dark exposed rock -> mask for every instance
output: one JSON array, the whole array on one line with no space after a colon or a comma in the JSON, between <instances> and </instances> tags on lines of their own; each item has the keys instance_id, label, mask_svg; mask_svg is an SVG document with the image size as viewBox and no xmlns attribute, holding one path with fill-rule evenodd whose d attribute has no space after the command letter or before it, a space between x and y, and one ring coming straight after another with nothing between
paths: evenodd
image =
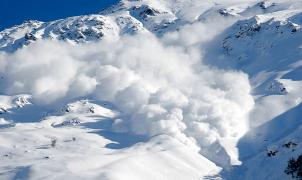
<instances>
[{"instance_id":1,"label":"dark exposed rock","mask_svg":"<svg viewBox=\"0 0 302 180\"><path fill-rule=\"evenodd\" d=\"M223 8L221 9L219 9L218 12L220 15L225 16L226 16L226 17L231 15L227 9Z\"/></svg>"},{"instance_id":2,"label":"dark exposed rock","mask_svg":"<svg viewBox=\"0 0 302 180\"><path fill-rule=\"evenodd\" d=\"M263 2L259 2L258 5L261 9L266 10L268 8L277 5L274 3L272 3L268 1L261 1Z\"/></svg>"},{"instance_id":3,"label":"dark exposed rock","mask_svg":"<svg viewBox=\"0 0 302 180\"><path fill-rule=\"evenodd\" d=\"M90 107L89 110L90 113L95 113L95 108L94 107Z\"/></svg>"},{"instance_id":4,"label":"dark exposed rock","mask_svg":"<svg viewBox=\"0 0 302 180\"><path fill-rule=\"evenodd\" d=\"M9 112L4 108L0 107L0 114L3 114Z\"/></svg>"},{"instance_id":5,"label":"dark exposed rock","mask_svg":"<svg viewBox=\"0 0 302 180\"><path fill-rule=\"evenodd\" d=\"M158 10L151 7L147 5L143 5L141 6L137 6L132 8L132 9L135 13L136 14L143 19L146 19L151 16L157 16L155 15L160 14L162 13Z\"/></svg>"},{"instance_id":6,"label":"dark exposed rock","mask_svg":"<svg viewBox=\"0 0 302 180\"><path fill-rule=\"evenodd\" d=\"M293 148L297 146L297 143L295 143L290 141L282 145L282 147L291 148Z\"/></svg>"},{"instance_id":7,"label":"dark exposed rock","mask_svg":"<svg viewBox=\"0 0 302 180\"><path fill-rule=\"evenodd\" d=\"M286 168L284 172L287 174L292 176L292 178L300 179L301 180L302 178L302 155L300 155L297 159L291 158L288 162L287 168Z\"/></svg>"},{"instance_id":8,"label":"dark exposed rock","mask_svg":"<svg viewBox=\"0 0 302 180\"><path fill-rule=\"evenodd\" d=\"M270 157L276 156L278 152L277 150L273 151L274 150L268 150L267 152L267 156Z\"/></svg>"},{"instance_id":9,"label":"dark exposed rock","mask_svg":"<svg viewBox=\"0 0 302 180\"><path fill-rule=\"evenodd\" d=\"M75 126L81 123L79 119L78 118L74 118L70 120L67 120L61 123L61 127L62 126L72 125Z\"/></svg>"},{"instance_id":10,"label":"dark exposed rock","mask_svg":"<svg viewBox=\"0 0 302 180\"><path fill-rule=\"evenodd\" d=\"M26 33L24 37L26 39L24 40L29 40L36 41L37 39L34 34L30 33Z\"/></svg>"},{"instance_id":11,"label":"dark exposed rock","mask_svg":"<svg viewBox=\"0 0 302 180\"><path fill-rule=\"evenodd\" d=\"M280 82L276 80L272 81L266 88L266 90L267 90L273 93L280 94L287 94L288 92L286 88L283 83Z\"/></svg>"}]
</instances>

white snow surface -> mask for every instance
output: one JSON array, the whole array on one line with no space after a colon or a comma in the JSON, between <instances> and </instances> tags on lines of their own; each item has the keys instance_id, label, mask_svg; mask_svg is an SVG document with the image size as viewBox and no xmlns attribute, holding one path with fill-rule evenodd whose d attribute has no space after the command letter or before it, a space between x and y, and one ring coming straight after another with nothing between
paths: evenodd
<instances>
[{"instance_id":1,"label":"white snow surface","mask_svg":"<svg viewBox=\"0 0 302 180\"><path fill-rule=\"evenodd\" d=\"M302 92L301 50L302 40L302 0L267 0L263 1L249 0L124 0L98 14L72 17L49 22L29 21L0 32L0 179L102 179L106 180L143 179L149 180L254 179L289 179L292 177L284 173L288 159L302 155L301 111Z\"/></svg>"}]
</instances>

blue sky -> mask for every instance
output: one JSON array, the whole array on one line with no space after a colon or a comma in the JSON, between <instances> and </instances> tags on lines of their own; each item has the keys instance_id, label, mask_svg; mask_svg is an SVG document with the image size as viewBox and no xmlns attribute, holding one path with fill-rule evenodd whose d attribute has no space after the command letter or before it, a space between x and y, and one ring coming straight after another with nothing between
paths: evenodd
<instances>
[{"instance_id":1,"label":"blue sky","mask_svg":"<svg viewBox=\"0 0 302 180\"><path fill-rule=\"evenodd\" d=\"M1 0L0 7L0 30L10 27L17 24L20 24L26 20L31 20L31 19L43 21L48 21L66 17L70 16L88 14L96 13L105 8L119 1L120 0Z\"/></svg>"}]
</instances>

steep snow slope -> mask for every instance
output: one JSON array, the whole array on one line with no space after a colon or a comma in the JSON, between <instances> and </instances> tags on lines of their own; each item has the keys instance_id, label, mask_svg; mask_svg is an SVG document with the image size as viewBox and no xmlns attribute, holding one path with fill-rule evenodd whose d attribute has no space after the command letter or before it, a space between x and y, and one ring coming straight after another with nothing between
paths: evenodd
<instances>
[{"instance_id":1,"label":"steep snow slope","mask_svg":"<svg viewBox=\"0 0 302 180\"><path fill-rule=\"evenodd\" d=\"M235 169L228 178L231 179L288 179L290 177L284 173L289 159L293 157L297 157L302 153L301 144L301 123L300 119L301 113L301 82L300 59L301 54L300 50L301 42L301 1L266 1L263 3L259 3L243 11L233 13L234 16L245 16L247 13L249 17L239 20L230 27L218 38L221 43L223 58L216 62L220 67L227 65L236 69L240 69L249 74L252 86L256 104L250 115L250 132L243 137L238 144L239 152L243 165ZM295 146L286 147L285 145L293 142ZM272 151L274 156L269 156ZM258 14L251 14L256 11Z\"/></svg>"},{"instance_id":2,"label":"steep snow slope","mask_svg":"<svg viewBox=\"0 0 302 180\"><path fill-rule=\"evenodd\" d=\"M7 179L166 179L284 179L291 178L284 171L290 158L302 155L301 140L301 103L302 95L301 52L302 1L280 0L257 1L251 0L124 0L97 15L77 16L51 22L30 21L0 32L0 93L0 147L0 178Z\"/></svg>"}]
</instances>

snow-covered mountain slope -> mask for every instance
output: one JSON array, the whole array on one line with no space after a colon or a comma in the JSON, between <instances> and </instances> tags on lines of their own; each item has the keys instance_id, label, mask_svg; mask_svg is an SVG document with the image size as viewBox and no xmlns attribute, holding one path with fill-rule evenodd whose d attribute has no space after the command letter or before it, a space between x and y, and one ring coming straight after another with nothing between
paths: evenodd
<instances>
[{"instance_id":1,"label":"snow-covered mountain slope","mask_svg":"<svg viewBox=\"0 0 302 180\"><path fill-rule=\"evenodd\" d=\"M302 0L268 0L264 1L248 0L123 0L117 4L95 15L78 16L49 22L29 21L0 32L0 127L0 179L174 179L260 179L290 179L292 175L285 172L289 158L296 158L302 154L301 116L302 84L301 58L302 30Z\"/></svg>"},{"instance_id":2,"label":"snow-covered mountain slope","mask_svg":"<svg viewBox=\"0 0 302 180\"><path fill-rule=\"evenodd\" d=\"M144 176L144 179L188 178L197 179L202 176L219 172L219 168L213 163L191 150L181 143L165 135L154 137L148 140L148 143L138 143L147 140L142 137L129 135L125 133L121 136L113 133L107 130L112 124L111 120L119 114L107 108L109 106L104 103L98 102L97 104L84 100L72 103L54 113L55 115L49 116L45 115L41 122L35 123L17 123L12 128L1 129L1 179L78 179L140 179ZM125 146L130 148L123 149ZM10 122L6 123L12 126ZM25 106L33 106L29 104Z\"/></svg>"}]
</instances>

